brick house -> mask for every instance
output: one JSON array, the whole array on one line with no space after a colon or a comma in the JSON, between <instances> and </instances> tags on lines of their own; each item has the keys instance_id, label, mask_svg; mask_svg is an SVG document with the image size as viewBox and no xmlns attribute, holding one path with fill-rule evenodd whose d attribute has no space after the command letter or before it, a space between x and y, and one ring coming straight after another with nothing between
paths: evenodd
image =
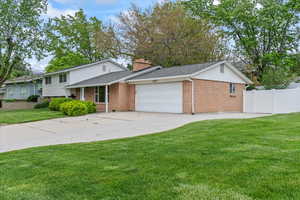
<instances>
[{"instance_id":1,"label":"brick house","mask_svg":"<svg viewBox=\"0 0 300 200\"><path fill-rule=\"evenodd\" d=\"M236 68L228 62L224 61L164 68L159 66L151 66L149 62L140 59L135 61L132 72L123 68L110 72L101 74L75 83L66 85L65 88L69 94L77 99L92 101L97 104L97 110L102 112L119 111L165 112L170 113L185 113L222 112L243 112L243 91L246 85L252 82Z\"/></svg>"}]
</instances>

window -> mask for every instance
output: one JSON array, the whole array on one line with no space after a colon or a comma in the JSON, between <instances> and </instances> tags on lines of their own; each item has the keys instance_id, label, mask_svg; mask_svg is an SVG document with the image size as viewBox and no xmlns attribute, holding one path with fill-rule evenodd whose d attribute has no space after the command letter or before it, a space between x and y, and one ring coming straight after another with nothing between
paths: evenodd
<instances>
[{"instance_id":1,"label":"window","mask_svg":"<svg viewBox=\"0 0 300 200\"><path fill-rule=\"evenodd\" d=\"M106 73L106 65L103 65L102 69L104 73L105 71Z\"/></svg>"},{"instance_id":2,"label":"window","mask_svg":"<svg viewBox=\"0 0 300 200\"><path fill-rule=\"evenodd\" d=\"M95 102L98 103L105 103L105 86L99 86L101 87L96 87L95 90Z\"/></svg>"},{"instance_id":3,"label":"window","mask_svg":"<svg viewBox=\"0 0 300 200\"><path fill-rule=\"evenodd\" d=\"M27 92L27 90L26 86L21 86L20 92L22 97L25 96L26 96Z\"/></svg>"},{"instance_id":4,"label":"window","mask_svg":"<svg viewBox=\"0 0 300 200\"><path fill-rule=\"evenodd\" d=\"M64 74L60 74L59 77L59 81L60 83L64 83L67 82L67 76L65 72Z\"/></svg>"},{"instance_id":5,"label":"window","mask_svg":"<svg viewBox=\"0 0 300 200\"><path fill-rule=\"evenodd\" d=\"M220 65L220 73L224 73L225 64L224 63Z\"/></svg>"},{"instance_id":6,"label":"window","mask_svg":"<svg viewBox=\"0 0 300 200\"><path fill-rule=\"evenodd\" d=\"M230 88L229 86L230 94L235 94L236 90L236 85L234 83L230 83Z\"/></svg>"},{"instance_id":7,"label":"window","mask_svg":"<svg viewBox=\"0 0 300 200\"><path fill-rule=\"evenodd\" d=\"M45 83L46 85L51 84L52 80L50 76L49 77L45 77Z\"/></svg>"}]
</instances>

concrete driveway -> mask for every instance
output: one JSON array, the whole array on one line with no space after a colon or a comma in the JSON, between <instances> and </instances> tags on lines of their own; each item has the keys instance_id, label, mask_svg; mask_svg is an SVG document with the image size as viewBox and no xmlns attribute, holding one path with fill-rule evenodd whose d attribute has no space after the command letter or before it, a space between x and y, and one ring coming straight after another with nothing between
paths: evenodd
<instances>
[{"instance_id":1,"label":"concrete driveway","mask_svg":"<svg viewBox=\"0 0 300 200\"><path fill-rule=\"evenodd\" d=\"M180 114L143 113L135 112L120 112L116 113L100 113L79 117L57 119L14 125L0 126L0 152L4 152L32 147L60 144L83 142L87 142L104 140L130 137L154 133L171 129L178 127L190 122L212 119L241 118L251 118L265 116L261 114L229 113L207 114L188 115Z\"/></svg>"}]
</instances>

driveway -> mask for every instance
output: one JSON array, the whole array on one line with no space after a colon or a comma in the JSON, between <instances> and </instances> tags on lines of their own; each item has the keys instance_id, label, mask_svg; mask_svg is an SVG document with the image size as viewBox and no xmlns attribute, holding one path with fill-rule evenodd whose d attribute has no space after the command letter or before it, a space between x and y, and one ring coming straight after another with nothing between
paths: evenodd
<instances>
[{"instance_id":1,"label":"driveway","mask_svg":"<svg viewBox=\"0 0 300 200\"><path fill-rule=\"evenodd\" d=\"M0 152L4 152L32 147L41 146L72 143L97 141L130 137L154 133L171 129L178 127L190 122L212 119L241 118L251 118L265 116L261 114L229 113L201 114L194 115L174 114L148 113L130 112L120 112L116 113L100 113L79 117L57 119L21 124L4 126L0 126Z\"/></svg>"}]
</instances>

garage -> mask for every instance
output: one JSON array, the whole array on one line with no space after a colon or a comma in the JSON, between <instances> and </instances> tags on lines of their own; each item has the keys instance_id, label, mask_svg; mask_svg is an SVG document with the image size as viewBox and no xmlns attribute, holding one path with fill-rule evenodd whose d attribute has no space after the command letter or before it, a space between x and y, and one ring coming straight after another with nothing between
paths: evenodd
<instances>
[{"instance_id":1,"label":"garage","mask_svg":"<svg viewBox=\"0 0 300 200\"><path fill-rule=\"evenodd\" d=\"M151 112L156 112L179 113L183 112L182 82L175 82L173 83L166 83L152 84L148 84L136 85L136 94L135 99L136 107L136 111Z\"/></svg>"}]
</instances>

